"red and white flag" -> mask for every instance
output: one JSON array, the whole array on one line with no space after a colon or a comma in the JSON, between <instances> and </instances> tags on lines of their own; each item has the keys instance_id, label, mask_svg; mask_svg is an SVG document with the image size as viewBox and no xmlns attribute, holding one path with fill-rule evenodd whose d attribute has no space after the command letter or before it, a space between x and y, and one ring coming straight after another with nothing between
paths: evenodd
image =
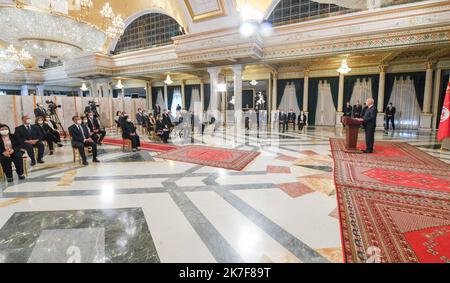
<instances>
[{"instance_id":1,"label":"red and white flag","mask_svg":"<svg viewBox=\"0 0 450 283\"><path fill-rule=\"evenodd\" d=\"M438 142L439 142L447 138L450 138L450 81L447 88L447 89L445 98L442 111L441 118L438 135Z\"/></svg>"}]
</instances>

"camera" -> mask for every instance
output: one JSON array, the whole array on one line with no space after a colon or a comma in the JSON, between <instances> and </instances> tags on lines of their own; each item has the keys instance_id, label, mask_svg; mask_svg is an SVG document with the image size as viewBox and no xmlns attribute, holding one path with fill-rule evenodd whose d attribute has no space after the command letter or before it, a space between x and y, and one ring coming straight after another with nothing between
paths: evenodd
<instances>
[{"instance_id":1,"label":"camera","mask_svg":"<svg viewBox=\"0 0 450 283\"><path fill-rule=\"evenodd\" d=\"M48 100L46 101L45 101L48 106L48 111L49 115L56 115L56 112L57 108L61 108L63 106L55 104L53 101Z\"/></svg>"},{"instance_id":2,"label":"camera","mask_svg":"<svg viewBox=\"0 0 450 283\"><path fill-rule=\"evenodd\" d=\"M92 112L96 118L100 117L99 112L98 114L97 108L101 106L99 105L94 101L89 101L88 104L88 106L86 106L85 111L86 114L90 112Z\"/></svg>"}]
</instances>

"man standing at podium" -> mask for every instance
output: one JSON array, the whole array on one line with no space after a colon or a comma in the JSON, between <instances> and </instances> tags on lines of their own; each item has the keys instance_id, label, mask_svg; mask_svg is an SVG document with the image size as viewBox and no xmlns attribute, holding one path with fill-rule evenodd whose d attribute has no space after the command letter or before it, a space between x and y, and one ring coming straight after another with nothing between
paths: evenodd
<instances>
[{"instance_id":1,"label":"man standing at podium","mask_svg":"<svg viewBox=\"0 0 450 283\"><path fill-rule=\"evenodd\" d=\"M363 121L366 133L366 149L362 152L365 153L373 153L374 143L375 137L376 122L377 114L377 110L374 104L374 100L373 98L369 98L366 103L367 109L364 114L363 118L358 119L358 120Z\"/></svg>"}]
</instances>

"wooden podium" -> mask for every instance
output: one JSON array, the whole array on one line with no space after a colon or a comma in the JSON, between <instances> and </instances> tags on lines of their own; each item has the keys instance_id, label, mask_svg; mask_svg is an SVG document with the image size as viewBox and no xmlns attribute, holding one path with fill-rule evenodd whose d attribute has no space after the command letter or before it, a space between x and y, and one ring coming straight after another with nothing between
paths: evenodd
<instances>
[{"instance_id":1,"label":"wooden podium","mask_svg":"<svg viewBox=\"0 0 450 283\"><path fill-rule=\"evenodd\" d=\"M354 119L350 117L343 117L342 123L346 126L346 151L351 152L359 152L361 151L357 149L358 137L359 130L363 122L356 119Z\"/></svg>"}]
</instances>

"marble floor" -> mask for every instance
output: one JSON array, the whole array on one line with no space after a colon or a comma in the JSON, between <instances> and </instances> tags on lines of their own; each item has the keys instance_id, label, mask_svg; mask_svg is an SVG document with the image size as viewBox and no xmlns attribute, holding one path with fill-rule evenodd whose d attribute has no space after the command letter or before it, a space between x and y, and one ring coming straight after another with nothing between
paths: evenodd
<instances>
[{"instance_id":1,"label":"marble floor","mask_svg":"<svg viewBox=\"0 0 450 283\"><path fill-rule=\"evenodd\" d=\"M174 145L188 143L261 152L259 156L241 172L158 159L155 152L125 153L120 147L102 146L99 157L102 163L83 167L73 162L72 150L69 145L57 150L55 156L45 156L46 164L33 167L27 180L8 185L2 182L0 193L0 262L236 262L279 263L316 262L342 262L341 243L328 137L344 137L344 131L331 128L309 128L306 133L289 132L285 133L249 130L236 132L232 127L187 140L173 139ZM405 141L450 164L450 152L440 152L434 135L400 131L395 133L377 133L377 140Z\"/></svg>"}]
</instances>

